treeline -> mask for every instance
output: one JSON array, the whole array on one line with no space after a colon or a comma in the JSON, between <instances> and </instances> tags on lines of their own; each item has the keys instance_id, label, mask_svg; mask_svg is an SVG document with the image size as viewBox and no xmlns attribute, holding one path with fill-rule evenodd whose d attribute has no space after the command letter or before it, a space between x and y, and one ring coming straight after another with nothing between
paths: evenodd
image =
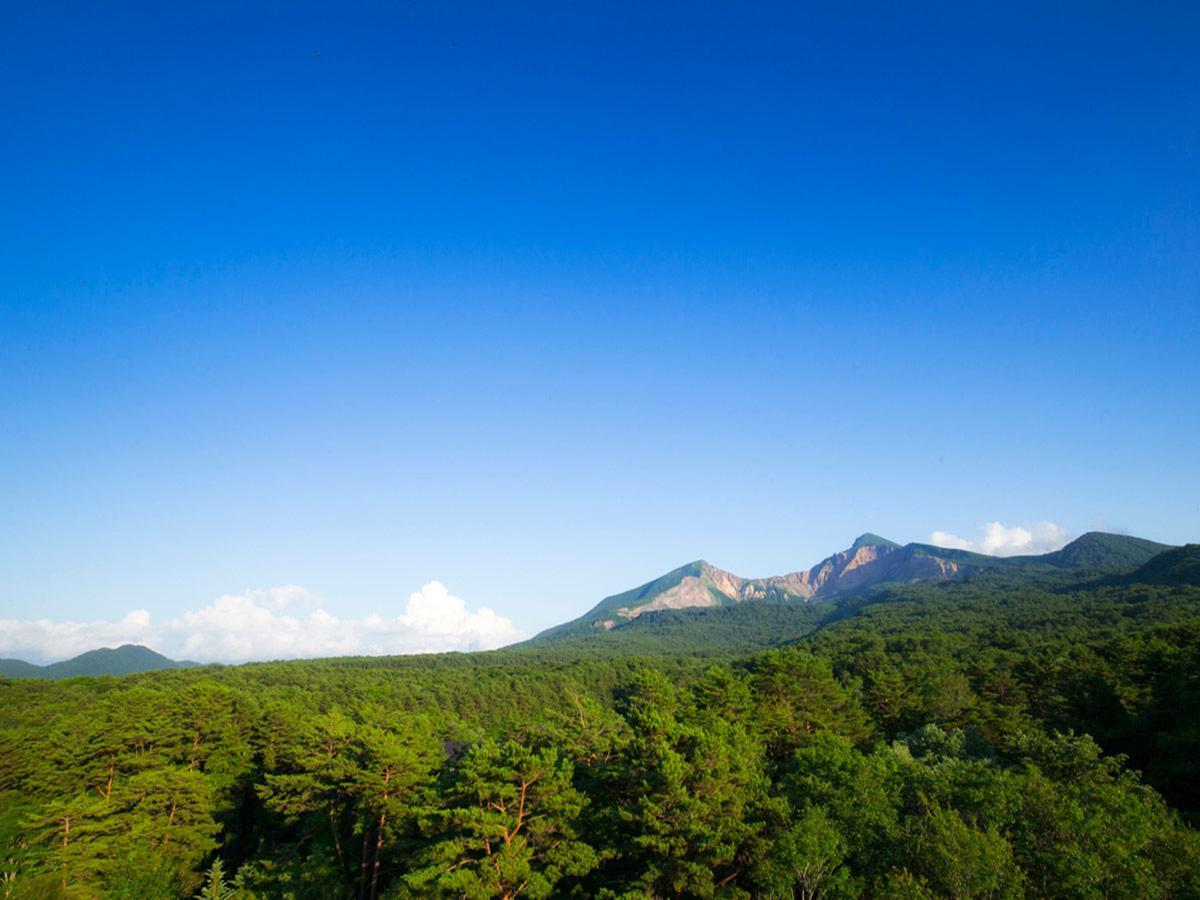
<instances>
[{"instance_id":1,"label":"treeline","mask_svg":"<svg viewBox=\"0 0 1200 900\"><path fill-rule=\"evenodd\" d=\"M0 896L9 897L710 897L1200 897L1200 839L1184 818L1198 809L1192 761L1197 759L1200 587L1114 583L1045 587L976 579L887 590L859 609L842 609L795 645L725 660L705 635L721 634L721 616L672 616L639 626L648 656L603 654L587 641L462 656L280 663L59 682L0 682ZM759 639L748 607L731 614L738 641Z\"/></svg>"}]
</instances>

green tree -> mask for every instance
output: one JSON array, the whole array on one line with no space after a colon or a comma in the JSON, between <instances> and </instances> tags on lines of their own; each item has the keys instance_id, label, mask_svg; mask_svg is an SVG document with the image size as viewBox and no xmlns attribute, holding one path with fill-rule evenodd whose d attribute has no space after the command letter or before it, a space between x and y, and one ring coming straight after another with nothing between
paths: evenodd
<instances>
[{"instance_id":1,"label":"green tree","mask_svg":"<svg viewBox=\"0 0 1200 900\"><path fill-rule=\"evenodd\" d=\"M410 816L420 790L428 784L433 770L441 758L441 751L428 721L422 718L411 718L400 732L369 724L359 726L355 738L359 756L354 785L354 798L359 810L363 840L359 898L374 900L378 895L381 870L386 845L391 845L396 828Z\"/></svg>"},{"instance_id":2,"label":"green tree","mask_svg":"<svg viewBox=\"0 0 1200 900\"><path fill-rule=\"evenodd\" d=\"M633 733L623 764L625 781L617 790L623 801L619 809L618 865L639 888L654 894L688 894L706 897L750 874L766 853L764 831L767 821L779 814L770 800L760 745L745 730L718 717L702 716L704 725L678 720L672 711L690 712L692 705L659 672L642 673L627 701L625 714Z\"/></svg>"},{"instance_id":3,"label":"green tree","mask_svg":"<svg viewBox=\"0 0 1200 900\"><path fill-rule=\"evenodd\" d=\"M224 874L223 865L220 859L215 859L207 872L204 887L196 896L198 900L231 900L237 892L235 887L226 883Z\"/></svg>"},{"instance_id":4,"label":"green tree","mask_svg":"<svg viewBox=\"0 0 1200 900\"><path fill-rule=\"evenodd\" d=\"M404 879L409 888L418 895L457 896L468 898L547 897L563 878L584 876L598 863L593 849L578 838L574 827L586 800L571 784L573 766L552 748L534 750L517 743L485 740L465 754L445 792L445 807L430 815L428 824L436 838L419 857L419 868Z\"/></svg>"},{"instance_id":5,"label":"green tree","mask_svg":"<svg viewBox=\"0 0 1200 900\"><path fill-rule=\"evenodd\" d=\"M970 826L953 810L934 807L918 820L910 839L911 855L914 868L938 894L958 900L977 898L1015 898L1024 896L1024 877L1014 862L1011 846L995 828L981 830Z\"/></svg>"},{"instance_id":6,"label":"green tree","mask_svg":"<svg viewBox=\"0 0 1200 900\"><path fill-rule=\"evenodd\" d=\"M865 740L872 732L872 725L855 696L836 679L828 662L805 651L789 649L768 652L754 659L751 679L754 707L753 721L766 740L769 757L776 761L785 760L794 749L808 743L819 731L831 731L855 742Z\"/></svg>"},{"instance_id":7,"label":"green tree","mask_svg":"<svg viewBox=\"0 0 1200 900\"><path fill-rule=\"evenodd\" d=\"M847 844L836 824L821 807L809 807L780 831L772 835L772 846L768 857L760 868L756 881L770 896L813 900L823 897L854 896L855 892L849 871L844 865L847 854Z\"/></svg>"}]
</instances>

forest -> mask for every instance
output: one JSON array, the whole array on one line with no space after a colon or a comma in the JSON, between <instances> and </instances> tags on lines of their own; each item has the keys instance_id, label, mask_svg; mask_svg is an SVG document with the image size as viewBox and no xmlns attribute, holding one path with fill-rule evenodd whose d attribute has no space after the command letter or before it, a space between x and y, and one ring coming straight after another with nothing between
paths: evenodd
<instances>
[{"instance_id":1,"label":"forest","mask_svg":"<svg viewBox=\"0 0 1200 900\"><path fill-rule=\"evenodd\" d=\"M748 603L732 608L648 614L619 630L484 653L281 662L63 680L0 680L0 896L157 898L674 897L854 898L1200 897L1200 778L1200 546L1169 551L1138 570L1032 577L993 572L956 581L888 586L847 602L795 607Z\"/></svg>"}]
</instances>

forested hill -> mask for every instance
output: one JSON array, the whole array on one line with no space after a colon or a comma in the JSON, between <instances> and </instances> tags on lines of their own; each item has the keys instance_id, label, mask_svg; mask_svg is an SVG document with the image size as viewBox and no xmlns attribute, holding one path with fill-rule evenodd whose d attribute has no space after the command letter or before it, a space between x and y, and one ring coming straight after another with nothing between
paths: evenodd
<instances>
[{"instance_id":1,"label":"forested hill","mask_svg":"<svg viewBox=\"0 0 1200 900\"><path fill-rule=\"evenodd\" d=\"M1118 560L1132 558L1136 564L1145 560L1145 551L1162 545L1124 537L1111 556L1103 551L1113 548L1104 534L1093 544L1088 535L1061 551L1041 557L1014 557L954 580L934 580L912 583L882 583L839 598L836 602L787 604L750 602L716 607L663 610L646 613L608 629L552 631L504 652L528 651L540 657L552 652L603 656L614 655L675 654L722 659L800 641L818 630L861 614L870 606L901 601L934 605L948 597L984 597L986 611L997 598L1016 595L1034 598L1046 615L1063 624L1078 617L1072 598L1091 595L1095 588L1138 585L1198 585L1197 545L1168 549L1135 568L1122 570ZM1080 558L1096 563L1095 567L1074 564Z\"/></svg>"},{"instance_id":2,"label":"forested hill","mask_svg":"<svg viewBox=\"0 0 1200 900\"><path fill-rule=\"evenodd\" d=\"M1200 839L1191 825L1200 809L1194 762L1200 755L1200 548L1191 544L1124 571L1047 571L1036 579L993 570L956 580L885 586L853 603L826 604L819 620L786 619L823 606L760 604L654 613L605 634L482 654L289 662L64 680L0 681L0 890L8 897L345 897L1193 897L1200 894Z\"/></svg>"},{"instance_id":3,"label":"forested hill","mask_svg":"<svg viewBox=\"0 0 1200 900\"><path fill-rule=\"evenodd\" d=\"M116 648L102 648L86 652L70 659L43 666L36 665L16 659L0 659L0 677L15 678L38 678L59 679L83 676L108 675L121 675L165 669L193 667L199 664L190 661L178 662L141 645L126 644Z\"/></svg>"},{"instance_id":4,"label":"forested hill","mask_svg":"<svg viewBox=\"0 0 1200 900\"><path fill-rule=\"evenodd\" d=\"M1136 583L1170 585L1200 585L1200 545L1190 544L1159 554L1138 569L1121 578L1115 579L1116 583L1132 584Z\"/></svg>"}]
</instances>

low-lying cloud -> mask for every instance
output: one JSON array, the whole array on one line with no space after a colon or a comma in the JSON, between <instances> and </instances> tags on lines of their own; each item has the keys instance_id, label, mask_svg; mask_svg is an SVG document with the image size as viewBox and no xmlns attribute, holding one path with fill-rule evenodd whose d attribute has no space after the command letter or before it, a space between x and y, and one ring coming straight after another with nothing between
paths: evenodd
<instances>
[{"instance_id":1,"label":"low-lying cloud","mask_svg":"<svg viewBox=\"0 0 1200 900\"><path fill-rule=\"evenodd\" d=\"M357 619L341 619L326 611L306 589L292 585L225 595L205 607L157 622L147 610L133 610L118 621L0 620L0 655L46 662L71 657L94 648L128 643L143 644L176 659L225 662L348 655L381 655L494 649L521 638L513 623L485 606L472 611L441 583L433 580L409 596L402 615L387 618L376 613Z\"/></svg>"},{"instance_id":2,"label":"low-lying cloud","mask_svg":"<svg viewBox=\"0 0 1200 900\"><path fill-rule=\"evenodd\" d=\"M982 526L982 538L972 541L944 531L935 531L930 535L929 542L938 547L968 550L995 556L1007 556L1041 554L1059 549L1068 542L1068 534L1064 528L1054 522L1044 521L1030 525L1009 527L997 521Z\"/></svg>"}]
</instances>

